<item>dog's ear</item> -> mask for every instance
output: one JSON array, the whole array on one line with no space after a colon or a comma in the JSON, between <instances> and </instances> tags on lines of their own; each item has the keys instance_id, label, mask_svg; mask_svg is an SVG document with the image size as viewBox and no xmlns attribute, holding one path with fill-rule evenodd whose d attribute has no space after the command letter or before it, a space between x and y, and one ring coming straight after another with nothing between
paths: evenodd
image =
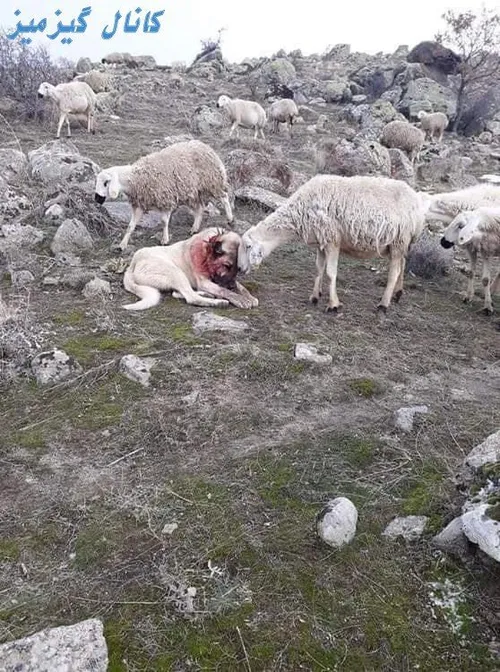
<instances>
[{"instance_id":1,"label":"dog's ear","mask_svg":"<svg viewBox=\"0 0 500 672\"><path fill-rule=\"evenodd\" d=\"M213 256L217 257L221 256L225 253L224 252L222 245L222 241L220 240L219 236L215 236L211 238L210 237L209 241Z\"/></svg>"}]
</instances>

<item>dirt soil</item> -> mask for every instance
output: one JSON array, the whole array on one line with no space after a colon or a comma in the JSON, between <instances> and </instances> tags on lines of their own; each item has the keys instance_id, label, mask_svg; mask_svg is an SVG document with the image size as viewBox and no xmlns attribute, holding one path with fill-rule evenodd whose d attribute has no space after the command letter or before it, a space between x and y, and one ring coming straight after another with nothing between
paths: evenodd
<instances>
[{"instance_id":1,"label":"dirt soil","mask_svg":"<svg viewBox=\"0 0 500 672\"><path fill-rule=\"evenodd\" d=\"M236 334L211 333L198 337L192 330L192 316L201 310L167 296L157 308L132 315L121 306L134 300L122 287L122 275L102 267L120 255L111 247L123 236L124 223L112 235L96 237L96 249L84 262L112 284L113 298L90 302L78 291L35 284L28 293L13 288L4 275L0 287L3 299L23 304L44 348L59 347L78 360L85 372L74 382L42 390L27 376L2 389L0 453L0 643L44 629L97 616L104 622L112 672L184 670L251 671L312 670L463 671L499 669L493 643L500 637L500 573L476 557L466 565L434 550L430 538L458 513L463 499L453 480L467 452L500 426L500 336L493 318L483 317L481 289L471 306L461 302L466 279L457 269L437 281L408 276L403 297L382 319L374 312L387 277L385 262L340 260L338 288L344 310L336 317L308 303L315 275L314 252L298 244L280 248L244 281L261 304L250 312L229 308L214 312L249 323L249 330ZM245 94L238 84L196 82L176 91L162 72L142 76L142 89L126 93L119 110L121 121L101 119L95 137L74 125L72 141L102 167L135 160L166 136L188 132L193 109L225 92ZM319 541L314 518L328 500L341 495L351 498L360 513L355 541L337 552ZM302 125L293 139L268 134L267 147L281 147L291 169L312 176L311 139ZM380 534L395 515L428 515L425 534L418 542L390 541ZM149 389L130 381L117 371L119 359L129 353L156 359ZM19 121L11 126L25 153L53 139L55 126ZM410 405L427 405L430 412L417 418L413 432L404 435L394 427L394 411ZM293 359L295 343L308 341L333 357L331 365L314 365ZM234 148L253 145L244 130L241 140L227 140L228 128L205 139L224 157ZM125 259L141 246L157 244L161 227L136 229ZM263 210L236 202L237 227L241 230L263 218ZM180 210L171 224L172 241L188 237L192 216ZM460 598L436 606L430 595L448 582L459 587ZM222 215L206 216L203 225L225 223ZM11 129L4 129L0 141L13 146ZM160 83L146 95L147 76Z\"/></svg>"}]
</instances>

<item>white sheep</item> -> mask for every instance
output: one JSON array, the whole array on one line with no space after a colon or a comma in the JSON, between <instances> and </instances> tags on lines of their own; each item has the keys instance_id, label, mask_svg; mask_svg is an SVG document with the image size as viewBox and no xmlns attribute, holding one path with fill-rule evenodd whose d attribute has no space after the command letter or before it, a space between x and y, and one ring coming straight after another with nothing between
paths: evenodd
<instances>
[{"instance_id":1,"label":"white sheep","mask_svg":"<svg viewBox=\"0 0 500 672\"><path fill-rule=\"evenodd\" d=\"M425 132L426 139L433 140L437 137L437 141L439 144L442 140L445 129L448 127L449 121L448 117L443 112L438 112L428 113L423 110L419 111L417 116L421 124L421 129Z\"/></svg>"},{"instance_id":2,"label":"white sheep","mask_svg":"<svg viewBox=\"0 0 500 672\"><path fill-rule=\"evenodd\" d=\"M92 70L84 74L78 73L73 79L73 81L83 81L89 85L95 93L108 92L112 89L113 80L109 73L102 72L97 70Z\"/></svg>"},{"instance_id":3,"label":"white sheep","mask_svg":"<svg viewBox=\"0 0 500 672\"><path fill-rule=\"evenodd\" d=\"M500 206L500 187L489 183L475 185L459 190L434 194L426 194L422 193L422 197L426 199L428 203L428 208L426 214L427 223L436 222L446 226L452 222L458 214L464 211L471 210L484 206Z\"/></svg>"},{"instance_id":4,"label":"white sheep","mask_svg":"<svg viewBox=\"0 0 500 672\"><path fill-rule=\"evenodd\" d=\"M395 120L388 123L383 127L379 142L387 148L397 148L407 153L413 165L418 158L425 142L425 135L423 131L415 126L406 121Z\"/></svg>"},{"instance_id":5,"label":"white sheep","mask_svg":"<svg viewBox=\"0 0 500 672\"><path fill-rule=\"evenodd\" d=\"M465 249L470 257L470 270L468 274L468 281L467 290L463 302L471 302L474 295L474 277L478 256L482 259L482 284L484 288L484 301L483 312L488 315L493 314L493 308L491 295L495 293L500 284L500 270L491 282L491 258L500 255L500 206L495 207L482 207L472 210L460 212L444 231L441 240L441 245L447 250L456 244Z\"/></svg>"},{"instance_id":6,"label":"white sheep","mask_svg":"<svg viewBox=\"0 0 500 672\"><path fill-rule=\"evenodd\" d=\"M66 83L62 83L55 86L47 82L43 82L38 89L38 97L41 98L47 97L53 100L57 105L60 113L56 137L60 138L61 130L65 120L67 124L67 136L71 138L71 132L69 118L69 114L86 114L87 118L87 131L95 134L94 118L97 99L96 95L92 89L87 83L79 81Z\"/></svg>"},{"instance_id":7,"label":"white sheep","mask_svg":"<svg viewBox=\"0 0 500 672\"><path fill-rule=\"evenodd\" d=\"M195 209L195 217L191 232L195 233L199 231L202 220L204 207L209 198L220 199L225 209L228 225L232 225L233 215L228 194L229 187L225 167L218 155L209 145L197 140L190 140L173 144L161 150L142 157L133 164L111 167L100 172L96 179L95 200L102 205L107 198L116 199L123 191L132 207L132 216L125 234L119 246L122 251L126 248L132 234L144 213L155 209L162 213L163 229L162 244L169 244L169 224L172 213L181 204Z\"/></svg>"},{"instance_id":8,"label":"white sheep","mask_svg":"<svg viewBox=\"0 0 500 672\"><path fill-rule=\"evenodd\" d=\"M287 123L290 135L292 135L292 127L296 119L299 115L299 110L294 100L289 98L283 98L272 103L268 112L269 120L271 120L273 124L273 130L275 133L279 132L279 127L280 123Z\"/></svg>"},{"instance_id":9,"label":"white sheep","mask_svg":"<svg viewBox=\"0 0 500 672\"><path fill-rule=\"evenodd\" d=\"M253 101L238 99L232 99L225 95L221 95L217 102L217 108L223 109L227 112L232 123L229 136L230 139L236 130L236 137L239 138L239 127L254 129L254 139L257 139L259 132L263 140L265 139L264 130L267 121L266 112L259 103Z\"/></svg>"},{"instance_id":10,"label":"white sheep","mask_svg":"<svg viewBox=\"0 0 500 672\"><path fill-rule=\"evenodd\" d=\"M384 177L368 176L352 176L316 175L297 190L285 203L259 223L249 228L242 237L247 248L250 266L258 266L274 249L283 244L299 240L317 249L316 263L317 273L310 301L316 305L321 295L323 278L325 271L330 283L329 299L327 311L337 313L340 305L336 289L337 268L340 253L362 259L377 257L390 257L388 281L378 308L385 313L395 290L395 302L399 301L402 294L406 256L412 243L416 240L425 227L425 200L405 182Z\"/></svg>"}]
</instances>

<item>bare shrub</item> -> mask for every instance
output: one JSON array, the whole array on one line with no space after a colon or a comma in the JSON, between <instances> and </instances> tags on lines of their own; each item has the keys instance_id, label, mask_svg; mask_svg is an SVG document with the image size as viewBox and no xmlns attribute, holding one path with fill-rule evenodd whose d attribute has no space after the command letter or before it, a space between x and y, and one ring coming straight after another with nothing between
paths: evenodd
<instances>
[{"instance_id":1,"label":"bare shrub","mask_svg":"<svg viewBox=\"0 0 500 672\"><path fill-rule=\"evenodd\" d=\"M21 104L26 117L31 118L36 116L38 109L38 100L37 93L39 86L43 81L47 81L54 85L68 80L69 62L61 61L57 63L53 62L47 49L42 46L32 46L21 43L19 39L11 40L6 36L10 31L0 30L0 96L9 98Z\"/></svg>"},{"instance_id":2,"label":"bare shrub","mask_svg":"<svg viewBox=\"0 0 500 672\"><path fill-rule=\"evenodd\" d=\"M0 296L0 385L9 381L22 372L27 362L41 346L41 339L39 331L31 321L28 310L29 302L25 300L20 300L16 303L12 301L8 303Z\"/></svg>"},{"instance_id":3,"label":"bare shrub","mask_svg":"<svg viewBox=\"0 0 500 672\"><path fill-rule=\"evenodd\" d=\"M453 250L446 250L440 245L439 240L434 237L428 232L424 232L420 238L411 247L407 259L406 270L413 275L427 279L431 279L441 277L447 275L451 268L453 260Z\"/></svg>"}]
</instances>

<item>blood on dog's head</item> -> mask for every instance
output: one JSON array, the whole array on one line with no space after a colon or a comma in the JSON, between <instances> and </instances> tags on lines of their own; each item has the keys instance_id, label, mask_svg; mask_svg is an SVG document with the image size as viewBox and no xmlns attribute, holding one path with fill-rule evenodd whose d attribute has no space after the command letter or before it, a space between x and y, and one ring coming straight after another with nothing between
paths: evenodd
<instances>
[{"instance_id":1,"label":"blood on dog's head","mask_svg":"<svg viewBox=\"0 0 500 672\"><path fill-rule=\"evenodd\" d=\"M236 277L238 273L238 253L241 242L240 236L237 233L229 231L213 236L206 241L203 241L193 249L193 263L197 271L215 283L227 289L235 289L236 285Z\"/></svg>"}]
</instances>

